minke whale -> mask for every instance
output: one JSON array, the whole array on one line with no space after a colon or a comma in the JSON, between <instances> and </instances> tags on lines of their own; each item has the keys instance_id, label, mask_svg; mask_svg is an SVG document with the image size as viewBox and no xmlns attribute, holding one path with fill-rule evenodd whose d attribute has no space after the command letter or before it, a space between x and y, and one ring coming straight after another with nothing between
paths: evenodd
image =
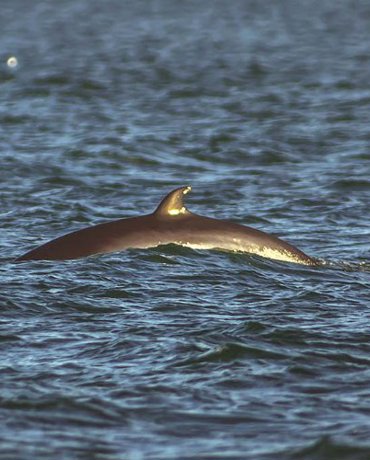
<instances>
[{"instance_id":1,"label":"minke whale","mask_svg":"<svg viewBox=\"0 0 370 460\"><path fill-rule=\"evenodd\" d=\"M184 203L184 197L191 189L190 185L172 190L161 202L153 213L146 215L121 219L81 229L52 240L20 256L16 261L39 260L62 260L75 259L93 255L114 252L132 248L147 248L170 244L174 244L197 249L216 249L254 254L267 258L307 265L317 265L318 261L291 245L275 236L270 235L262 231L236 223L198 215L188 211Z\"/></svg>"}]
</instances>

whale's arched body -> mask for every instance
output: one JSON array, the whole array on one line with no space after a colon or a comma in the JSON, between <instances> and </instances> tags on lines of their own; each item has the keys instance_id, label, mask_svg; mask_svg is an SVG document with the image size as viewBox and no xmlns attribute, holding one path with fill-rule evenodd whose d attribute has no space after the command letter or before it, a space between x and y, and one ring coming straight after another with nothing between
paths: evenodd
<instances>
[{"instance_id":1,"label":"whale's arched body","mask_svg":"<svg viewBox=\"0 0 370 460\"><path fill-rule=\"evenodd\" d=\"M169 193L162 201L154 213L142 216L117 220L78 230L55 239L36 248L19 257L16 261L35 260L62 260L75 259L92 255L119 251L130 248L146 248L169 244L174 244L203 249L217 249L250 253L274 259L309 265L317 265L317 261L293 246L276 237L250 227L222 220L197 215L188 211L184 205L183 198L191 189L191 187L181 187Z\"/></svg>"}]
</instances>

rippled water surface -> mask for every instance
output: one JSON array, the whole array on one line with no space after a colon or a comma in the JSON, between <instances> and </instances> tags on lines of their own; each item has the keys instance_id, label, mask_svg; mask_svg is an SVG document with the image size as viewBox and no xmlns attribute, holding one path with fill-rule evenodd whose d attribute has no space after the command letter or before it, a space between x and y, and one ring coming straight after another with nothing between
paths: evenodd
<instances>
[{"instance_id":1,"label":"rippled water surface","mask_svg":"<svg viewBox=\"0 0 370 460\"><path fill-rule=\"evenodd\" d=\"M1 310L0 459L211 459L366 460L370 458L370 253L369 232L370 152L370 4L366 1L172 1L4 0L1 5L0 122L1 236L0 301ZM187 184L194 186L186 205L198 214L227 219L276 234L324 262L321 267L308 267L234 253L194 250L171 245L147 250L133 250L65 262L12 262L22 253L58 235L96 223L151 212L170 189ZM18 59L17 67L6 65L10 55Z\"/></svg>"}]
</instances>

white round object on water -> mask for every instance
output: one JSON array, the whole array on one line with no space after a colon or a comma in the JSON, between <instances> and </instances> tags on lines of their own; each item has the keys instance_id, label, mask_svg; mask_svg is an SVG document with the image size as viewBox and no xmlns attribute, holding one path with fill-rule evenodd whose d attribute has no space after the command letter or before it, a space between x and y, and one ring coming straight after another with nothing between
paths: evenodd
<instances>
[{"instance_id":1,"label":"white round object on water","mask_svg":"<svg viewBox=\"0 0 370 460\"><path fill-rule=\"evenodd\" d=\"M12 56L8 58L7 63L8 67L14 68L15 67L18 65L18 61L16 57L14 56Z\"/></svg>"}]
</instances>

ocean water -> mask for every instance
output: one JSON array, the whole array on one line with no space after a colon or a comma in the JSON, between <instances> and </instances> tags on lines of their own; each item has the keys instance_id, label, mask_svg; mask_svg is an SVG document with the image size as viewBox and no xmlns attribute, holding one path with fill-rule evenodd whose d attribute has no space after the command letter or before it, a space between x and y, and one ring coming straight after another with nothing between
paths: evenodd
<instances>
[{"instance_id":1,"label":"ocean water","mask_svg":"<svg viewBox=\"0 0 370 460\"><path fill-rule=\"evenodd\" d=\"M0 349L0 458L6 460L50 459L143 460L149 459L368 460L370 456L370 235L370 5L368 1L192 1L2 0L0 16L0 178L1 182ZM132 250L65 262L13 262L18 255L63 233L102 222L151 212L170 189L189 184L194 188L186 198L188 209L203 215L231 220L277 235L324 262L317 268L263 259L252 255L167 246L146 250Z\"/></svg>"}]
</instances>

